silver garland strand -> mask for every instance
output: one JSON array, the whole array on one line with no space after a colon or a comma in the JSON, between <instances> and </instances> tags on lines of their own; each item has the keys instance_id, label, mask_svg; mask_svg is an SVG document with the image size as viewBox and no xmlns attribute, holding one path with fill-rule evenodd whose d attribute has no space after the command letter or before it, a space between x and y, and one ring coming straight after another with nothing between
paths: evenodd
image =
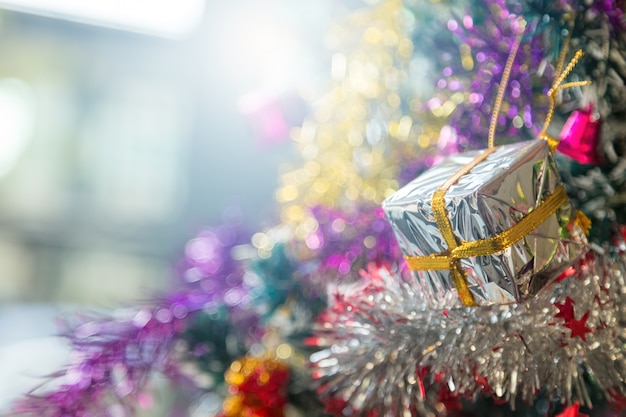
<instances>
[{"instance_id":1,"label":"silver garland strand","mask_svg":"<svg viewBox=\"0 0 626 417\"><path fill-rule=\"evenodd\" d=\"M585 379L590 379L609 399L625 394L626 356L624 348L626 341L626 287L625 283L626 259L623 250L613 246L614 256L599 248L590 251L575 265L526 303L483 307L467 307L448 310L426 309L421 298L419 285L414 282L403 282L400 277L383 268L371 270L365 283L360 286L339 286L331 295L331 305L315 326L314 344L322 348L311 359L321 396L337 398L351 405L343 410L343 415L365 415L372 409L380 416L426 415L426 410L441 409L429 393L443 387L456 397L476 399L478 395L487 393L514 404L517 398L531 403L541 389L550 400L559 399L567 405L577 401L591 408L591 402Z\"/></svg>"}]
</instances>

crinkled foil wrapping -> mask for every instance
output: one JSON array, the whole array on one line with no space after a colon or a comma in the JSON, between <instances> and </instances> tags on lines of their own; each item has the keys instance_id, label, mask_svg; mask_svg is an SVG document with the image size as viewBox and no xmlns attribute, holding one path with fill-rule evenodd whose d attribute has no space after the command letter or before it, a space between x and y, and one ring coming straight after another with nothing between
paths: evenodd
<instances>
[{"instance_id":1,"label":"crinkled foil wrapping","mask_svg":"<svg viewBox=\"0 0 626 417\"><path fill-rule=\"evenodd\" d=\"M491 237L508 229L555 191L561 183L558 170L547 143L542 139L501 146L497 150L449 189L445 196L446 208L455 236L462 241L473 241ZM585 233L573 222L575 215L571 204L565 203L537 228L510 248L493 255L461 259L461 264L467 274L469 289L478 305L503 304L523 301L531 297L553 277L579 257L586 245ZM447 249L432 212L431 201L434 192L460 168L470 162L480 151L472 151L449 157L427 171L385 200L383 206L404 254L410 256L423 256L439 253ZM456 291L448 271L444 270L414 271L429 305L436 308L447 308L461 305Z\"/></svg>"}]
</instances>

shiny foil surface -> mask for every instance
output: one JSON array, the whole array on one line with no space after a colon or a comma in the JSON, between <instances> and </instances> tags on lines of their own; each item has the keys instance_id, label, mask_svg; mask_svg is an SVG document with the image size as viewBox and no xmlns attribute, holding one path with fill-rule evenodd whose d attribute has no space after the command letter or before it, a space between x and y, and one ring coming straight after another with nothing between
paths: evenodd
<instances>
[{"instance_id":1,"label":"shiny foil surface","mask_svg":"<svg viewBox=\"0 0 626 417\"><path fill-rule=\"evenodd\" d=\"M558 170L547 143L542 139L501 146L484 161L450 187L445 196L446 209L455 235L460 241L474 241L491 237L510 228L554 192L561 183ZM461 264L466 273L469 289L478 305L503 304L523 301L531 297L553 277L577 259L587 246L583 231L574 223L575 215L572 206L567 202L532 232L511 247L493 255L461 259ZM383 202L383 207L404 254L408 256L425 256L445 251L447 247L433 215L431 200L434 192L459 169L471 161L480 151L472 151L451 156L422 174ZM415 276L429 306L443 308L461 305L449 271L445 270L414 271Z\"/></svg>"},{"instance_id":2,"label":"shiny foil surface","mask_svg":"<svg viewBox=\"0 0 626 417\"><path fill-rule=\"evenodd\" d=\"M311 356L313 376L318 382L318 392L322 399L334 398L336 402L345 401L350 404L341 410L342 415L351 417L376 415L388 417L456 415L453 409L442 407L442 399L450 396L476 401L478 395L487 395L511 405L536 402L538 392L542 392L548 402L579 403L589 408L601 396L615 403L616 410L623 409L626 390L626 330L623 324L626 319L626 244L621 240L618 247L594 248L581 257L558 279L545 286L532 298L523 303L437 310L423 306L423 293L416 284L382 268L369 270L362 286L339 286L333 294L333 302L314 327L313 343L321 349ZM406 410L418 410L410 414Z\"/></svg>"}]
</instances>

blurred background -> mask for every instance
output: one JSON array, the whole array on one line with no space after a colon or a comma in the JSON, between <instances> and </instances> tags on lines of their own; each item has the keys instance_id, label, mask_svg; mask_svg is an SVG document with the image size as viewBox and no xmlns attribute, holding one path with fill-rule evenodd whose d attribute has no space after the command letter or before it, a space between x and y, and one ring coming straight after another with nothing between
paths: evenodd
<instances>
[{"instance_id":1,"label":"blurred background","mask_svg":"<svg viewBox=\"0 0 626 417\"><path fill-rule=\"evenodd\" d=\"M249 226L252 231L273 223L276 207L274 193L279 181L280 165L297 161L289 137L290 129L302 122L311 93L326 75L330 60L324 47L324 36L331 21L330 1L296 2L285 0L233 0L226 2L198 0L110 0L103 2L79 0L0 0L0 371L0 411L33 381L27 379L57 369L65 352L56 339L41 339L55 334L54 316L75 307L110 308L146 297L168 286L186 241L204 226L220 224L224 216Z\"/></svg>"}]
</instances>

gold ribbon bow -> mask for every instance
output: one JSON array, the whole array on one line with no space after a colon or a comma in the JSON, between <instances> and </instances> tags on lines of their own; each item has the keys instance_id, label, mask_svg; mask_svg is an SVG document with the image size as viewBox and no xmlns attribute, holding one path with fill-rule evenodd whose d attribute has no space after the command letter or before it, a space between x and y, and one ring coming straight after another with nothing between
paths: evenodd
<instances>
[{"instance_id":1,"label":"gold ribbon bow","mask_svg":"<svg viewBox=\"0 0 626 417\"><path fill-rule=\"evenodd\" d=\"M445 196L448 190L475 167L486 159L495 151L494 140L497 118L514 59L521 41L521 32L516 39L504 69L502 79L494 105L489 132L489 147L456 172L441 185L432 196L431 205L436 222L448 249L439 253L426 256L405 256L408 265L413 271L434 270L449 270L460 299L465 306L477 306L475 299L469 290L466 272L462 267L460 260L469 257L493 255L512 246L529 234L558 210L567 200L567 196L562 185L512 227L492 237L470 242L463 242L455 236L445 206ZM546 119L546 123L540 137L544 139L550 139L545 132L553 114L556 100L556 93L564 88L589 84L585 81L563 84L564 79L583 54L579 50L563 72L562 70L567 46L565 46L557 67L558 76L549 92L551 106Z\"/></svg>"}]
</instances>

